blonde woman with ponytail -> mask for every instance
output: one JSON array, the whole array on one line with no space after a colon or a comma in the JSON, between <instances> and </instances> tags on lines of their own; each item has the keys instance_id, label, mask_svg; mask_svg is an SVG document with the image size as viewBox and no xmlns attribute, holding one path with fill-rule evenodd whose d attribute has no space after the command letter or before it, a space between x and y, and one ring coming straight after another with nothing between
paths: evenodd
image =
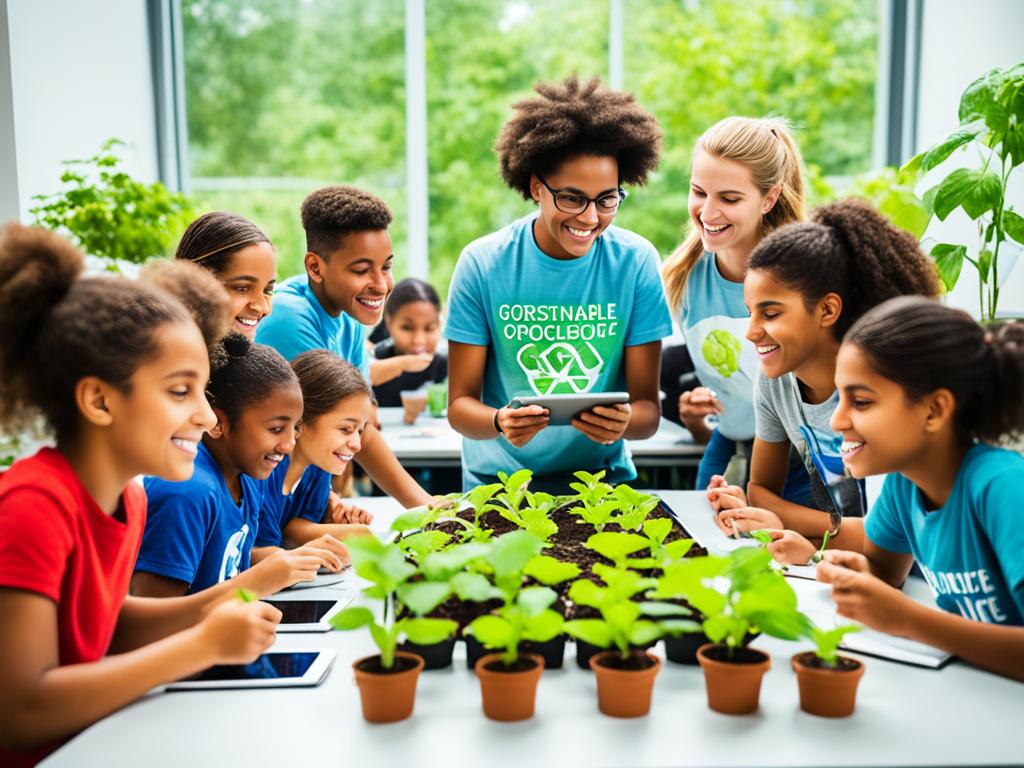
<instances>
[{"instance_id":1,"label":"blonde woman with ponytail","mask_svg":"<svg viewBox=\"0 0 1024 768\"><path fill-rule=\"evenodd\" d=\"M750 254L763 236L783 225L807 219L800 153L784 120L733 116L714 124L697 141L692 160L688 209L693 227L686 239L667 261L662 272L671 310L676 313L702 386L681 395L679 403L680 416L697 440L708 444L696 477L699 490L723 482L720 477L737 451L749 456L754 433L753 381L759 363L754 348L743 340L749 316L743 297L743 282ZM785 495L797 501L809 496L808 477L796 462ZM704 420L715 413L720 421L713 430Z\"/></svg>"}]
</instances>

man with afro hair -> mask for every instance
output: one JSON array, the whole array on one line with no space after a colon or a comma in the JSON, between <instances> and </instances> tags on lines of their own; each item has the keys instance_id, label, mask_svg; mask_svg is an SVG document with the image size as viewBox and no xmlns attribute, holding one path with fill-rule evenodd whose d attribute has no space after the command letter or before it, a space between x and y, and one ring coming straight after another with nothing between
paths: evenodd
<instances>
[{"instance_id":1,"label":"man with afro hair","mask_svg":"<svg viewBox=\"0 0 1024 768\"><path fill-rule=\"evenodd\" d=\"M258 327L256 341L273 347L290 361L307 350L328 349L360 369L369 382L370 368L362 325L375 325L380 322L386 301L393 288L392 265L394 258L388 228L393 220L391 210L380 198L351 186L340 185L316 189L302 202L301 215L307 243L304 274L291 277L279 284L274 294L273 311ZM383 490L408 507L429 502L431 497L402 467L373 424L366 427L357 461Z\"/></svg>"},{"instance_id":2,"label":"man with afro hair","mask_svg":"<svg viewBox=\"0 0 1024 768\"><path fill-rule=\"evenodd\" d=\"M659 160L662 133L655 118L637 104L633 95L608 89L596 77L582 84L574 75L561 83L536 85L537 96L517 102L496 143L502 178L511 189L537 204L539 210L465 247L451 281L446 335L450 343L449 420L463 436L463 486L494 482L499 471L533 470L533 490L566 491L574 470L606 471L608 482L633 480L635 470L623 440L654 435L660 419L659 376L662 338L670 334L671 324L659 276L659 256L648 240L611 224L626 193L622 185L644 184ZM549 425L549 411L539 405L512 408L515 397L609 392L627 390L630 404L598 405L575 416L570 427Z\"/></svg>"}]
</instances>

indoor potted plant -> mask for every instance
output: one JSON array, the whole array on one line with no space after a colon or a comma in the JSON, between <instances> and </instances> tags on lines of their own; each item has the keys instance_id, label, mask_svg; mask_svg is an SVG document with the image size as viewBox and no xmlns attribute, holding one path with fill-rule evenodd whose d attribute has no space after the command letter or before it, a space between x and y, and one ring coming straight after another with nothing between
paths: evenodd
<instances>
[{"instance_id":1,"label":"indoor potted plant","mask_svg":"<svg viewBox=\"0 0 1024 768\"><path fill-rule=\"evenodd\" d=\"M352 606L336 614L329 622L338 630L350 630L368 626L379 653L356 660L352 665L360 692L364 717L371 722L385 723L406 719L412 714L418 677L425 663L420 656L395 650L401 635L416 643L426 645L443 641L455 632L457 625L454 621L422 617L452 593L450 584L434 581L409 581L418 571L395 542L385 543L373 536L349 538L346 543L357 574L372 584L363 590L363 596L381 602L383 615L381 622L377 622L373 612L365 606ZM412 614L398 619L399 603Z\"/></svg>"},{"instance_id":2,"label":"indoor potted plant","mask_svg":"<svg viewBox=\"0 0 1024 768\"><path fill-rule=\"evenodd\" d=\"M861 630L858 625L844 625L828 630L810 627L809 636L816 646L815 650L794 654L791 662L797 677L801 709L811 714L827 717L844 717L852 714L855 707L857 687L865 669L862 662L838 654L838 648L845 634Z\"/></svg>"}]
</instances>

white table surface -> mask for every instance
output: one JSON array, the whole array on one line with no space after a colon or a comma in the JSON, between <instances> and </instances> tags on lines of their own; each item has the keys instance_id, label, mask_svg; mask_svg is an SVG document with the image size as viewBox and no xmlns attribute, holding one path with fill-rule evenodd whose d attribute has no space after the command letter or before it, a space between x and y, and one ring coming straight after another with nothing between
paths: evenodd
<instances>
[{"instance_id":1,"label":"white table surface","mask_svg":"<svg viewBox=\"0 0 1024 768\"><path fill-rule=\"evenodd\" d=\"M413 425L406 425L403 420L404 409L395 407L378 408L382 436L401 463L410 466L455 466L460 462L462 437L451 427L446 418L432 418L427 411L422 412ZM649 439L626 441L636 466L683 465L698 463L705 447L695 443L689 431L677 424L662 417L657 433Z\"/></svg>"},{"instance_id":2,"label":"white table surface","mask_svg":"<svg viewBox=\"0 0 1024 768\"><path fill-rule=\"evenodd\" d=\"M535 718L508 725L487 720L481 712L478 682L466 667L460 643L453 668L422 673L413 717L398 724L370 725L363 720L350 666L356 658L376 652L367 632L361 631L279 636L276 649L335 648L339 656L323 685L314 688L154 693L86 730L43 763L47 766L132 766L294 766L437 767L474 766L479 768L600 766L885 765L1019 764L1024 762L1024 740L1017 731L1024 706L1024 686L955 661L942 670L932 671L868 658L854 716L834 721L809 715L799 710L796 681L788 659L808 646L760 637L754 645L771 654L773 667L763 680L760 711L748 716L725 716L708 710L701 668L666 664L657 678L650 716L621 721L598 713L593 674L576 668L570 643L564 668L545 672L539 686ZM391 499L369 498L358 502L377 515L373 528L383 531L399 507ZM674 509L706 504L698 492L671 492L662 494ZM790 580L801 596L820 600L820 591L813 581ZM335 587L302 590L305 597L330 597Z\"/></svg>"}]
</instances>

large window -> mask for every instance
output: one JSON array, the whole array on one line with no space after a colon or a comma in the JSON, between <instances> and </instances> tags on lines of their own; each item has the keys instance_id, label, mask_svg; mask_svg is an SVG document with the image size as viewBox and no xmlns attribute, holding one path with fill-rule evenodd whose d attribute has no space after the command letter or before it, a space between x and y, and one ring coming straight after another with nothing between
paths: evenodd
<instances>
[{"instance_id":1,"label":"large window","mask_svg":"<svg viewBox=\"0 0 1024 768\"><path fill-rule=\"evenodd\" d=\"M620 213L619 222L645 235L666 255L685 232L689 157L694 140L706 126L729 114L784 115L793 121L812 179L853 174L871 168L879 29L877 0L427 0L421 42L426 66L426 110L407 121L405 44L407 0L182 0L189 189L210 206L236 211L258 222L277 244L282 276L300 271L304 245L297 210L304 195L319 185L349 182L381 195L395 210L394 238L400 274L405 270L408 210L429 211L427 245L431 281L444 294L461 247L531 208L501 183L491 146L515 99L528 95L535 80L557 80L571 74L609 76L609 50L621 49L621 72L614 74L662 121L666 145L659 171L646 189L637 190ZM425 130L428 150L426 194L407 182L406 131Z\"/></svg>"}]
</instances>

